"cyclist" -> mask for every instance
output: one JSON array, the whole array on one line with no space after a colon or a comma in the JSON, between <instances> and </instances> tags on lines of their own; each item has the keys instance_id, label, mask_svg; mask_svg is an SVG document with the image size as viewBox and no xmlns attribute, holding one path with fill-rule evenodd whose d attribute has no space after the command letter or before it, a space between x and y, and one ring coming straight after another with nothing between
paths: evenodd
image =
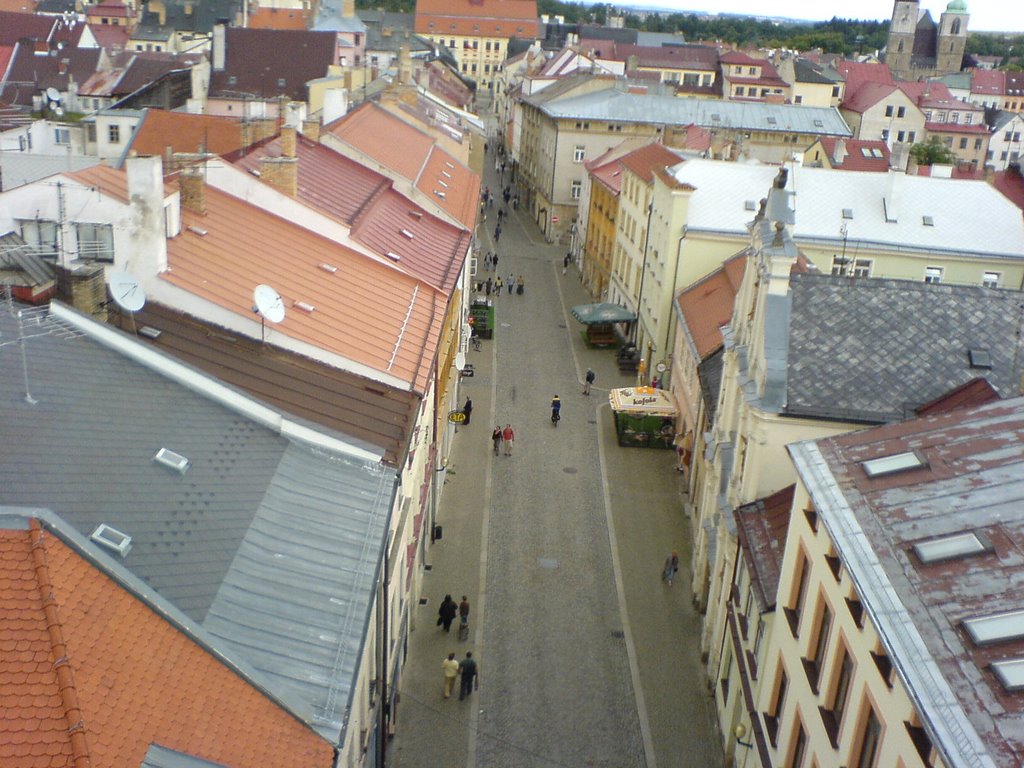
<instances>
[{"instance_id":1,"label":"cyclist","mask_svg":"<svg viewBox=\"0 0 1024 768\"><path fill-rule=\"evenodd\" d=\"M551 420L557 427L557 423L560 419L560 412L561 402L559 396L555 395L551 402Z\"/></svg>"}]
</instances>

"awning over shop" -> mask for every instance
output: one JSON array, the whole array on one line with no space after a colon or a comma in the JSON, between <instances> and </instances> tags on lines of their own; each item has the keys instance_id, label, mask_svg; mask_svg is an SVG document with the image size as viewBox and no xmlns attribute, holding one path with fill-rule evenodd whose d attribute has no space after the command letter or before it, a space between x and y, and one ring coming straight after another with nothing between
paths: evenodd
<instances>
[{"instance_id":1,"label":"awning over shop","mask_svg":"<svg viewBox=\"0 0 1024 768\"><path fill-rule=\"evenodd\" d=\"M580 322L587 325L598 324L605 324L621 322L630 322L636 320L637 315L618 305L609 303L596 303L575 306L571 308L572 315Z\"/></svg>"},{"instance_id":2,"label":"awning over shop","mask_svg":"<svg viewBox=\"0 0 1024 768\"><path fill-rule=\"evenodd\" d=\"M609 399L612 409L617 413L625 413L641 416L655 416L674 417L677 413L676 407L668 392L650 387L629 387L610 390Z\"/></svg>"}]
</instances>

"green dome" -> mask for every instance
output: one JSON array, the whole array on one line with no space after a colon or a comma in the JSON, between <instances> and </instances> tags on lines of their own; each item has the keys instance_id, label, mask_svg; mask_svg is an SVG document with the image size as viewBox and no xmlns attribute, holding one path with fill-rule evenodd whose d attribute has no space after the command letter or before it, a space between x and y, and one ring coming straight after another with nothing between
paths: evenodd
<instances>
[{"instance_id":1,"label":"green dome","mask_svg":"<svg viewBox=\"0 0 1024 768\"><path fill-rule=\"evenodd\" d=\"M967 7L966 0L950 0L946 8L947 13L967 14Z\"/></svg>"}]
</instances>

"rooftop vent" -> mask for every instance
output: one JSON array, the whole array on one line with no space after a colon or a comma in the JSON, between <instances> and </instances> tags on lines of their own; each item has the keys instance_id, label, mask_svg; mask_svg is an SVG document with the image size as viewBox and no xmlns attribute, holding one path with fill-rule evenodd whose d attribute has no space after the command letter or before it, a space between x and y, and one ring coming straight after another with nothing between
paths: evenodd
<instances>
[{"instance_id":1,"label":"rooftop vent","mask_svg":"<svg viewBox=\"0 0 1024 768\"><path fill-rule=\"evenodd\" d=\"M449 179L453 178L452 177L451 173L443 169L442 174L443 176Z\"/></svg>"},{"instance_id":2,"label":"rooftop vent","mask_svg":"<svg viewBox=\"0 0 1024 768\"><path fill-rule=\"evenodd\" d=\"M320 269L328 273L334 274L338 271L338 267L335 266L328 263L320 263Z\"/></svg>"},{"instance_id":3,"label":"rooftop vent","mask_svg":"<svg viewBox=\"0 0 1024 768\"><path fill-rule=\"evenodd\" d=\"M419 220L423 219L423 214L421 211L409 210L409 215Z\"/></svg>"},{"instance_id":4,"label":"rooftop vent","mask_svg":"<svg viewBox=\"0 0 1024 768\"><path fill-rule=\"evenodd\" d=\"M199 227L194 225L189 225L188 230L202 237L206 236L208 234L208 230Z\"/></svg>"},{"instance_id":5,"label":"rooftop vent","mask_svg":"<svg viewBox=\"0 0 1024 768\"><path fill-rule=\"evenodd\" d=\"M909 451L860 462L868 477L873 478L913 469L927 467L927 462L915 451Z\"/></svg>"},{"instance_id":6,"label":"rooftop vent","mask_svg":"<svg viewBox=\"0 0 1024 768\"><path fill-rule=\"evenodd\" d=\"M311 313L315 310L315 306L307 302L297 300L293 302L293 307L301 310L307 313Z\"/></svg>"},{"instance_id":7,"label":"rooftop vent","mask_svg":"<svg viewBox=\"0 0 1024 768\"><path fill-rule=\"evenodd\" d=\"M412 240L414 238L414 234L409 230L402 228L404 229L400 229L400 234L408 239Z\"/></svg>"},{"instance_id":8,"label":"rooftop vent","mask_svg":"<svg viewBox=\"0 0 1024 768\"><path fill-rule=\"evenodd\" d=\"M770 115L767 119L768 124L773 126L777 125L777 121L775 117L771 116Z\"/></svg>"},{"instance_id":9,"label":"rooftop vent","mask_svg":"<svg viewBox=\"0 0 1024 768\"><path fill-rule=\"evenodd\" d=\"M913 551L921 562L927 564L966 557L992 551L991 546L982 541L975 533L969 532L946 536L917 543L913 547Z\"/></svg>"},{"instance_id":10,"label":"rooftop vent","mask_svg":"<svg viewBox=\"0 0 1024 768\"><path fill-rule=\"evenodd\" d=\"M820 119L814 119L813 123L814 123L815 127L819 127L820 128L824 127L823 121Z\"/></svg>"},{"instance_id":11,"label":"rooftop vent","mask_svg":"<svg viewBox=\"0 0 1024 768\"><path fill-rule=\"evenodd\" d=\"M259 177L261 177L261 173L259 169L255 168L251 168L253 169L249 169L249 173L254 176L258 178Z\"/></svg>"},{"instance_id":12,"label":"rooftop vent","mask_svg":"<svg viewBox=\"0 0 1024 768\"><path fill-rule=\"evenodd\" d=\"M924 226L934 227L934 218L929 215L923 215L922 218L922 222Z\"/></svg>"},{"instance_id":13,"label":"rooftop vent","mask_svg":"<svg viewBox=\"0 0 1024 768\"><path fill-rule=\"evenodd\" d=\"M434 194L440 198L445 200L446 195L444 191L434 190Z\"/></svg>"},{"instance_id":14,"label":"rooftop vent","mask_svg":"<svg viewBox=\"0 0 1024 768\"><path fill-rule=\"evenodd\" d=\"M1006 690L1011 691L1019 691L1024 690L1024 658L1016 658L992 662L990 666L994 673Z\"/></svg>"},{"instance_id":15,"label":"rooftop vent","mask_svg":"<svg viewBox=\"0 0 1024 768\"><path fill-rule=\"evenodd\" d=\"M447 189L449 186L446 182L440 179L439 178L438 183L439 185Z\"/></svg>"},{"instance_id":16,"label":"rooftop vent","mask_svg":"<svg viewBox=\"0 0 1024 768\"><path fill-rule=\"evenodd\" d=\"M848 220L852 220L854 217L853 208L842 208L842 218Z\"/></svg>"},{"instance_id":17,"label":"rooftop vent","mask_svg":"<svg viewBox=\"0 0 1024 768\"><path fill-rule=\"evenodd\" d=\"M132 546L132 540L130 536L106 524L100 524L93 532L90 537L91 540L112 551L117 553L122 558L126 557Z\"/></svg>"},{"instance_id":18,"label":"rooftop vent","mask_svg":"<svg viewBox=\"0 0 1024 768\"><path fill-rule=\"evenodd\" d=\"M992 361L990 353L987 349L972 349L968 351L969 362L971 368L988 369L992 369Z\"/></svg>"},{"instance_id":19,"label":"rooftop vent","mask_svg":"<svg viewBox=\"0 0 1024 768\"><path fill-rule=\"evenodd\" d=\"M986 645L1024 638L1024 610L1016 610L964 620L963 625L973 642L977 645Z\"/></svg>"},{"instance_id":20,"label":"rooftop vent","mask_svg":"<svg viewBox=\"0 0 1024 768\"><path fill-rule=\"evenodd\" d=\"M400 255L392 251L388 251L386 254L388 258L392 259L394 261L400 261Z\"/></svg>"},{"instance_id":21,"label":"rooftop vent","mask_svg":"<svg viewBox=\"0 0 1024 768\"><path fill-rule=\"evenodd\" d=\"M744 204L745 210L750 211L754 211L758 208L754 200L746 200Z\"/></svg>"},{"instance_id":22,"label":"rooftop vent","mask_svg":"<svg viewBox=\"0 0 1024 768\"><path fill-rule=\"evenodd\" d=\"M153 456L154 461L178 472L183 475L190 466L190 461L185 457L177 453L166 448L162 448Z\"/></svg>"},{"instance_id":23,"label":"rooftop vent","mask_svg":"<svg viewBox=\"0 0 1024 768\"><path fill-rule=\"evenodd\" d=\"M143 336L152 340L158 339L163 332L153 327L143 325L138 330L139 335Z\"/></svg>"}]
</instances>

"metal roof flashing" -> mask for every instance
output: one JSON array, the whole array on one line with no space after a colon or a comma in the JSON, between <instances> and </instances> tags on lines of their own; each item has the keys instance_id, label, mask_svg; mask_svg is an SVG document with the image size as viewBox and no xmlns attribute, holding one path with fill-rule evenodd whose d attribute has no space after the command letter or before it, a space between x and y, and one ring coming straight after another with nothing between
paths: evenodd
<instances>
[{"instance_id":1,"label":"metal roof flashing","mask_svg":"<svg viewBox=\"0 0 1024 768\"><path fill-rule=\"evenodd\" d=\"M895 587L889 579L848 501L840 490L840 485L815 441L803 441L786 446L794 465L846 569L908 695L926 721L936 747L947 764L988 768L996 768L996 763L928 649Z\"/></svg>"}]
</instances>

